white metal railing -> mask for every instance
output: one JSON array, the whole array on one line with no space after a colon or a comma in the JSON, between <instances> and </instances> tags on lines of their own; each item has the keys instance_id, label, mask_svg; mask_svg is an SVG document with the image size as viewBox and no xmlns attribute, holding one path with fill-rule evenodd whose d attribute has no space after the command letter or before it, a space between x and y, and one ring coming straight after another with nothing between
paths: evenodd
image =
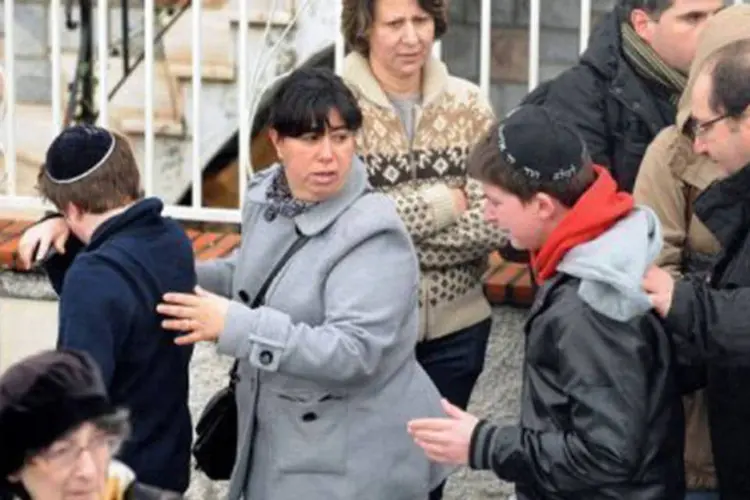
<instances>
[{"instance_id":1,"label":"white metal railing","mask_svg":"<svg viewBox=\"0 0 750 500\"><path fill-rule=\"evenodd\" d=\"M250 118L255 114L267 75L270 62L274 60L278 49L297 19L312 2L317 1L320 8L332 0L273 0L263 31L262 43L266 44L279 8L289 12L292 3L296 3L293 20L282 32L273 46L259 57L253 68L246 65L251 48L249 33L250 4L257 0L240 0L237 33L238 86L237 97L239 140L239 193L244 196L250 164ZM193 2L191 7L192 53L191 81L192 85L190 168L190 183L192 187L192 207L167 206L167 212L177 217L192 220L239 222L239 209L217 209L202 206L201 118L202 70L202 24L203 8L200 2ZM13 21L15 0L4 0L4 53L2 101L5 123L5 133L2 141L5 170L5 194L0 195L0 209L41 209L46 208L37 197L18 195L16 152L16 72L15 61L16 35ZM143 183L147 195L155 193L155 149L154 100L155 56L153 43L145 43L145 66ZM49 17L52 119L49 128L50 138L57 134L62 126L63 83L61 79L61 0L49 0L50 13ZM97 58L96 71L99 123L105 126L109 123L108 81L109 41L107 0L97 0L96 35ZM479 85L483 93L489 97L491 78L491 0L478 0L480 12ZM530 90L540 82L540 25L542 0L530 0L528 85ZM592 0L580 0L579 48L583 52L589 39ZM144 0L144 40L154 40L155 12L154 0ZM344 43L340 34L336 37L334 53L335 69L340 71L344 57ZM440 57L441 46L437 43L433 54ZM336 1L336 9L340 20L341 1ZM738 4L744 0L733 0Z\"/></svg>"}]
</instances>

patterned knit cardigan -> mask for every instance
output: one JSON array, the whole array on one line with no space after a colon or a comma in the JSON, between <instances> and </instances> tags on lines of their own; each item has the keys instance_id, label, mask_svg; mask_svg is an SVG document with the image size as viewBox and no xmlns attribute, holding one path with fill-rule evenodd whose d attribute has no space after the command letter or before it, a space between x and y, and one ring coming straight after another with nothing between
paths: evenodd
<instances>
[{"instance_id":1,"label":"patterned knit cardigan","mask_svg":"<svg viewBox=\"0 0 750 500\"><path fill-rule=\"evenodd\" d=\"M376 81L365 58L355 52L346 57L343 76L356 95L363 112L364 123L357 140L358 152L366 163L371 184L393 200L415 244L422 272L420 292L421 322L420 339L436 339L489 318L490 308L482 290L481 278L486 266L488 253L506 244L506 235L483 221L484 199L480 183L466 177L466 158L471 149L487 131L494 120L491 107L475 85L465 80L450 76L444 64L436 59L430 59L425 68L421 102L416 111L414 137L410 143L403 124L390 101ZM460 215L456 212L450 188L463 187L469 202L469 210Z\"/></svg>"}]
</instances>

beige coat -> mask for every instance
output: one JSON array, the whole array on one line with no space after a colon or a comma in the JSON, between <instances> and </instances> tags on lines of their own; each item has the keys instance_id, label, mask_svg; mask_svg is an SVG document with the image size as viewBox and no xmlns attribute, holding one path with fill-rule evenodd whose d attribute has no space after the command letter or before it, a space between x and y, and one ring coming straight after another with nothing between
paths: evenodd
<instances>
[{"instance_id":1,"label":"beige coat","mask_svg":"<svg viewBox=\"0 0 750 500\"><path fill-rule=\"evenodd\" d=\"M736 40L750 38L750 5L738 5L726 9L712 18L707 25L701 37L686 89L680 100L676 125L664 129L649 146L640 168L634 191L636 202L652 207L663 224L664 247L656 262L676 277L690 269L689 263L696 254L706 256L715 255L720 249L716 239L693 213L692 206L696 198L707 186L721 175L719 167L712 161L694 153L691 140L686 132L690 116L690 96L699 70L710 56L721 48ZM711 488L716 486L708 424L708 420L703 391L699 391L685 398L686 424L686 437L685 456L688 489Z\"/></svg>"}]
</instances>

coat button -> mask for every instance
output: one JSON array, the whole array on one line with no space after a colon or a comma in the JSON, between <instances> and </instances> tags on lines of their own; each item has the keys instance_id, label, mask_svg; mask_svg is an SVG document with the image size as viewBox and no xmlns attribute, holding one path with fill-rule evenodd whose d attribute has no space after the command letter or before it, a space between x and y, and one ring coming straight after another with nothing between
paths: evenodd
<instances>
[{"instance_id":1,"label":"coat button","mask_svg":"<svg viewBox=\"0 0 750 500\"><path fill-rule=\"evenodd\" d=\"M240 300L246 303L249 301L249 296L247 292L243 290L240 290L238 293Z\"/></svg>"},{"instance_id":2,"label":"coat button","mask_svg":"<svg viewBox=\"0 0 750 500\"><path fill-rule=\"evenodd\" d=\"M262 365L266 366L270 365L273 361L273 353L267 350L264 350L260 352L259 356L259 360Z\"/></svg>"},{"instance_id":3,"label":"coat button","mask_svg":"<svg viewBox=\"0 0 750 500\"><path fill-rule=\"evenodd\" d=\"M311 422L317 420L318 417L316 413L312 412L308 412L302 415L302 421L307 422Z\"/></svg>"}]
</instances>

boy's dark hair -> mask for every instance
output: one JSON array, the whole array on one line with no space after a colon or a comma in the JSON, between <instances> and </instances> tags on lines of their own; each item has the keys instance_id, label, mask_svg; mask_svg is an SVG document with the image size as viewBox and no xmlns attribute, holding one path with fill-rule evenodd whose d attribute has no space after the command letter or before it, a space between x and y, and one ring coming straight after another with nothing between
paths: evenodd
<instances>
[{"instance_id":1,"label":"boy's dark hair","mask_svg":"<svg viewBox=\"0 0 750 500\"><path fill-rule=\"evenodd\" d=\"M356 99L352 92L346 85L341 78L328 69L322 68L301 68L294 71L284 78L273 94L270 106L271 111L268 124L282 137L299 137L307 133L323 134L330 125L328 121L330 112L336 110L341 117L347 130L357 132L362 125L362 114Z\"/></svg>"},{"instance_id":2,"label":"boy's dark hair","mask_svg":"<svg viewBox=\"0 0 750 500\"><path fill-rule=\"evenodd\" d=\"M725 114L732 118L737 118L747 111L750 104L750 38L732 42L716 52L711 59L712 88L709 98L709 105L713 112Z\"/></svg>"},{"instance_id":3,"label":"boy's dark hair","mask_svg":"<svg viewBox=\"0 0 750 500\"><path fill-rule=\"evenodd\" d=\"M342 32L346 45L363 56L368 58L370 50L369 38L374 20L376 0L344 0L342 12L341 25ZM419 6L433 18L435 26L435 40L439 39L447 32L447 0L418 0Z\"/></svg>"},{"instance_id":4,"label":"boy's dark hair","mask_svg":"<svg viewBox=\"0 0 750 500\"><path fill-rule=\"evenodd\" d=\"M545 193L551 196L567 207L572 207L593 183L596 177L592 161L584 148L580 160L580 167L577 172L563 180L543 180L530 178L516 165L511 164L503 154L498 146L500 142L500 124L494 124L473 149L467 161L467 169L470 176L482 182L498 187L511 194L518 197L524 203L528 202L536 193ZM539 137L539 147L544 148L544 137Z\"/></svg>"},{"instance_id":5,"label":"boy's dark hair","mask_svg":"<svg viewBox=\"0 0 750 500\"><path fill-rule=\"evenodd\" d=\"M123 136L115 132L111 132L115 142L112 152L101 165L75 182L65 183L56 182L49 176L48 165L42 165L37 177L37 188L43 198L48 199L58 210L65 210L71 202L85 213L100 214L126 205L143 197L143 193L140 184L140 173L129 141ZM63 161L76 161L75 142L69 147L58 138L52 146L58 148L54 153L67 156Z\"/></svg>"}]
</instances>

